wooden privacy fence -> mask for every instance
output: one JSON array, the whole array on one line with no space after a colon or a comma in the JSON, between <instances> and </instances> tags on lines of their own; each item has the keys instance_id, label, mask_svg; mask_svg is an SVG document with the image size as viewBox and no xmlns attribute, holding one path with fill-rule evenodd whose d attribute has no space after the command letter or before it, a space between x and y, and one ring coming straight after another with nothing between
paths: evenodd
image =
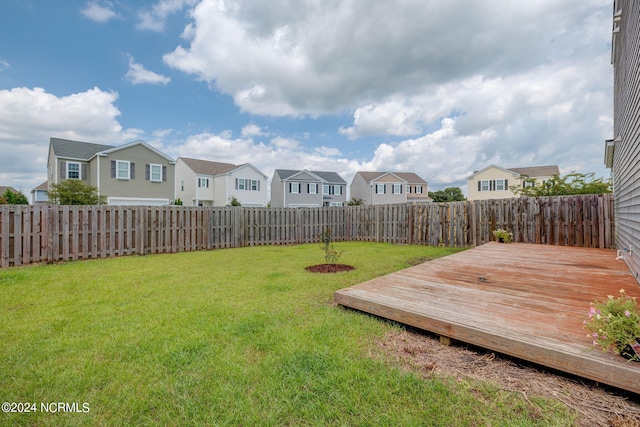
<instances>
[{"instance_id":1,"label":"wooden privacy fence","mask_svg":"<svg viewBox=\"0 0 640 427\"><path fill-rule=\"evenodd\" d=\"M156 207L25 205L0 205L0 267L34 263L133 255L168 253L259 245L275 245L319 242L320 233L330 228L334 241L364 241L443 246L475 246L493 240L492 231L499 227L513 232L515 242L606 248L614 247L613 195L582 195L561 197L519 198L460 202L314 208L292 208L190 207L172 206Z\"/></svg>"}]
</instances>

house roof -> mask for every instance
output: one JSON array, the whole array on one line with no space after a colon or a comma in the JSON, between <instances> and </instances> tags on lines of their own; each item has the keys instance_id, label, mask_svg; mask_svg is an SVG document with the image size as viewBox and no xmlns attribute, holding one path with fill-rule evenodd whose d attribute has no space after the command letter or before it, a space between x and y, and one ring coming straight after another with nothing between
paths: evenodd
<instances>
[{"instance_id":1,"label":"house roof","mask_svg":"<svg viewBox=\"0 0 640 427\"><path fill-rule=\"evenodd\" d=\"M18 193L18 191L12 187L10 186L0 186L0 195L4 194L7 190L11 190L14 193Z\"/></svg>"},{"instance_id":2,"label":"house roof","mask_svg":"<svg viewBox=\"0 0 640 427\"><path fill-rule=\"evenodd\" d=\"M83 160L87 161L99 154L105 155L109 153L114 152L137 145L142 145L151 151L157 154L171 162L175 162L173 159L141 140L136 141L119 146L115 146L68 140L57 138L50 138L50 143L56 157Z\"/></svg>"},{"instance_id":3,"label":"house roof","mask_svg":"<svg viewBox=\"0 0 640 427\"><path fill-rule=\"evenodd\" d=\"M545 166L524 167L518 168L509 168L509 170L521 175L525 175L531 177L541 177L546 176L559 175L560 173L559 169L557 165L549 165Z\"/></svg>"},{"instance_id":4,"label":"house roof","mask_svg":"<svg viewBox=\"0 0 640 427\"><path fill-rule=\"evenodd\" d=\"M69 158L83 160L88 160L98 153L106 150L113 149L114 146L75 141L57 138L50 138L50 143L56 157Z\"/></svg>"},{"instance_id":5,"label":"house roof","mask_svg":"<svg viewBox=\"0 0 640 427\"><path fill-rule=\"evenodd\" d=\"M346 182L340 175L335 172L321 171L307 171L316 176L325 182L329 183L340 184L346 184ZM285 180L294 176L306 170L290 170L278 169L274 172L279 176L281 180Z\"/></svg>"},{"instance_id":6,"label":"house roof","mask_svg":"<svg viewBox=\"0 0 640 427\"><path fill-rule=\"evenodd\" d=\"M48 181L45 181L30 191L33 192L40 190L48 190Z\"/></svg>"},{"instance_id":7,"label":"house roof","mask_svg":"<svg viewBox=\"0 0 640 427\"><path fill-rule=\"evenodd\" d=\"M238 168L240 166L236 165L227 163L216 162L205 160L196 159L181 157L178 159L181 160L188 166L197 174L204 175L209 175L214 176L226 173Z\"/></svg>"},{"instance_id":8,"label":"house roof","mask_svg":"<svg viewBox=\"0 0 640 427\"><path fill-rule=\"evenodd\" d=\"M525 175L533 178L538 177L542 177L556 175L560 175L559 169L557 165L537 166L530 167L510 168L505 168L492 164L478 171L474 171L472 175L466 179L473 179L474 176L491 168L496 168L501 170L505 172L513 173L515 175Z\"/></svg>"},{"instance_id":9,"label":"house roof","mask_svg":"<svg viewBox=\"0 0 640 427\"><path fill-rule=\"evenodd\" d=\"M422 178L415 173L403 172L392 172L384 171L382 172L378 171L373 172L357 172L366 182L370 182L375 180L387 174L392 174L405 181L412 184L417 183L422 183L427 184L427 181Z\"/></svg>"}]
</instances>

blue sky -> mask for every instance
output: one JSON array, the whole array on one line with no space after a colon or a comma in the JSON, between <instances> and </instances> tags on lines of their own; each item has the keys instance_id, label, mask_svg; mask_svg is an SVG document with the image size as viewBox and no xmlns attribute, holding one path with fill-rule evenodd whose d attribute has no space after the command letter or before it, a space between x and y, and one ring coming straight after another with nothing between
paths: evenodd
<instances>
[{"instance_id":1,"label":"blue sky","mask_svg":"<svg viewBox=\"0 0 640 427\"><path fill-rule=\"evenodd\" d=\"M466 176L491 164L512 167L558 164L562 172L595 172L597 176L610 176L603 164L604 140L612 138L612 68L610 62L612 8L610 0L541 0L523 3L500 0L407 0L400 2L372 2L368 0L292 0L252 1L192 0L90 1L4 0L0 6L0 185L10 185L26 193L46 179L46 157L50 137L116 145L142 139L174 158L185 156L238 164L250 162L271 177L275 168L337 171L349 182L357 171L387 170L416 172L429 182L430 191L458 185L466 191Z\"/></svg>"}]
</instances>

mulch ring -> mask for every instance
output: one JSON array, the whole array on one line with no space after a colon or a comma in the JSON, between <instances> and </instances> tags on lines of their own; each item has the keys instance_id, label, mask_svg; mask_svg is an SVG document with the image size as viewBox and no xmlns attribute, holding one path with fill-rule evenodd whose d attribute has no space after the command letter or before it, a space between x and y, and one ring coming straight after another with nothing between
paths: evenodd
<instances>
[{"instance_id":1,"label":"mulch ring","mask_svg":"<svg viewBox=\"0 0 640 427\"><path fill-rule=\"evenodd\" d=\"M319 273L334 273L348 271L353 270L356 268L350 265L338 264L318 264L320 265L315 265L307 267L304 269L310 272Z\"/></svg>"}]
</instances>

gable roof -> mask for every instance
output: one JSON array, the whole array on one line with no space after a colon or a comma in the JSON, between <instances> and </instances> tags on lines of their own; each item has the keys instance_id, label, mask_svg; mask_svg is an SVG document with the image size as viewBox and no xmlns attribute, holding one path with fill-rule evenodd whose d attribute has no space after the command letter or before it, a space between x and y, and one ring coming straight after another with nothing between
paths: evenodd
<instances>
[{"instance_id":1,"label":"gable roof","mask_svg":"<svg viewBox=\"0 0 640 427\"><path fill-rule=\"evenodd\" d=\"M149 150L162 157L166 159L169 163L175 164L175 160L160 151L154 147L145 142L141 140L137 140L123 145L114 147L110 147L107 149L99 151L96 155L103 155L105 156L111 153L132 147L137 145L141 145Z\"/></svg>"},{"instance_id":2,"label":"gable roof","mask_svg":"<svg viewBox=\"0 0 640 427\"><path fill-rule=\"evenodd\" d=\"M223 174L231 171L238 168L239 166L233 164L196 159L188 158L184 157L180 157L179 160L181 160L188 166L197 174L204 175L209 175L213 176Z\"/></svg>"},{"instance_id":3,"label":"gable roof","mask_svg":"<svg viewBox=\"0 0 640 427\"><path fill-rule=\"evenodd\" d=\"M4 194L7 190L11 190L13 193L17 193L19 192L12 187L10 186L0 186L0 195Z\"/></svg>"},{"instance_id":4,"label":"gable roof","mask_svg":"<svg viewBox=\"0 0 640 427\"><path fill-rule=\"evenodd\" d=\"M148 149L171 162L176 163L173 159L141 140L136 141L119 146L99 144L55 138L50 138L50 144L56 157L88 161L96 155L104 155L137 145L142 145Z\"/></svg>"},{"instance_id":5,"label":"gable roof","mask_svg":"<svg viewBox=\"0 0 640 427\"><path fill-rule=\"evenodd\" d=\"M525 175L531 177L539 177L546 176L559 175L560 173L559 169L557 165L549 165L545 166L524 167L518 168L509 168L509 170L521 175Z\"/></svg>"},{"instance_id":6,"label":"gable roof","mask_svg":"<svg viewBox=\"0 0 640 427\"><path fill-rule=\"evenodd\" d=\"M114 148L114 146L76 141L57 138L50 138L50 144L56 157L68 158L82 160L87 160L87 161L99 152Z\"/></svg>"},{"instance_id":7,"label":"gable roof","mask_svg":"<svg viewBox=\"0 0 640 427\"><path fill-rule=\"evenodd\" d=\"M298 174L303 172L307 172L318 177L322 181L327 183L340 184L346 184L346 182L340 175L335 172L321 171L295 170L275 169L275 173L280 177L281 180L286 180Z\"/></svg>"},{"instance_id":8,"label":"gable roof","mask_svg":"<svg viewBox=\"0 0 640 427\"><path fill-rule=\"evenodd\" d=\"M472 175L466 179L472 179L476 175L489 169L494 168L499 169L505 172L514 174L515 175L525 175L533 178L536 177L540 177L556 175L560 175L559 169L557 165L537 166L531 167L509 168L505 168L492 164L478 171L474 171Z\"/></svg>"},{"instance_id":9,"label":"gable roof","mask_svg":"<svg viewBox=\"0 0 640 427\"><path fill-rule=\"evenodd\" d=\"M33 192L40 190L48 190L48 181L45 181L30 191Z\"/></svg>"},{"instance_id":10,"label":"gable roof","mask_svg":"<svg viewBox=\"0 0 640 427\"><path fill-rule=\"evenodd\" d=\"M374 172L357 172L367 183L375 180L385 175L390 174L394 175L399 178L409 183L422 183L426 184L428 182L422 178L415 173L405 172L391 172L383 171L385 172L376 171Z\"/></svg>"}]
</instances>

